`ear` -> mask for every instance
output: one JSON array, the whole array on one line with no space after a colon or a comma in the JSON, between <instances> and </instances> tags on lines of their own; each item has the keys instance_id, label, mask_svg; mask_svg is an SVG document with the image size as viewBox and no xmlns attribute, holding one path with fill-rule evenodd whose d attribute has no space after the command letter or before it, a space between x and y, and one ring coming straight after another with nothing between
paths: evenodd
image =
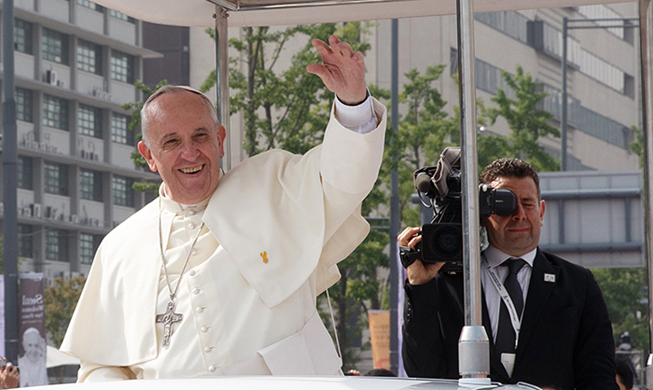
<instances>
[{"instance_id":1,"label":"ear","mask_svg":"<svg viewBox=\"0 0 653 390\"><path fill-rule=\"evenodd\" d=\"M226 130L224 126L220 125L219 124L217 131L218 143L219 141L220 158L224 157L225 153L224 148L224 141L226 137Z\"/></svg>"},{"instance_id":2,"label":"ear","mask_svg":"<svg viewBox=\"0 0 653 390\"><path fill-rule=\"evenodd\" d=\"M152 172L156 172L157 170L156 164L152 156L152 152L151 151L143 141L138 142L138 149L141 155L144 157L147 162L149 167Z\"/></svg>"},{"instance_id":3,"label":"ear","mask_svg":"<svg viewBox=\"0 0 653 390\"><path fill-rule=\"evenodd\" d=\"M546 204L544 200L541 200L540 203L540 225L543 226L543 217L545 213L546 205Z\"/></svg>"}]
</instances>

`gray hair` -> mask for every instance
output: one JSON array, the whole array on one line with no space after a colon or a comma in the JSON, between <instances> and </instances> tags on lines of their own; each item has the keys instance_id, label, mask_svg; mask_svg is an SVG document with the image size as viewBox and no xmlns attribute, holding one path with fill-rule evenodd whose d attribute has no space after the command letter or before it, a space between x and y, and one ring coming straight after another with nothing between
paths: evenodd
<instances>
[{"instance_id":1,"label":"gray hair","mask_svg":"<svg viewBox=\"0 0 653 390\"><path fill-rule=\"evenodd\" d=\"M153 93L145 102L141 110L141 118L142 140L149 148L150 142L148 135L149 130L148 129L150 119L148 113L148 109L151 103L158 97L164 94L172 93L173 94L185 92L190 92L198 95L202 98L205 105L210 114L213 121L214 121L216 130L220 124L218 119L216 110L209 98L200 91L187 86L173 85L164 85Z\"/></svg>"}]
</instances>

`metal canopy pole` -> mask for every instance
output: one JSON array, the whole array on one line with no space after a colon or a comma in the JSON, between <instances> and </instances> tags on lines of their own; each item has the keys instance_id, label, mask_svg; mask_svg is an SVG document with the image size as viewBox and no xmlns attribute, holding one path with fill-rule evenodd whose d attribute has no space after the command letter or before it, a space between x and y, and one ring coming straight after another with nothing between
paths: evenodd
<instances>
[{"instance_id":1,"label":"metal canopy pole","mask_svg":"<svg viewBox=\"0 0 653 390\"><path fill-rule=\"evenodd\" d=\"M232 167L231 138L229 109L228 50L228 13L226 9L216 6L215 20L216 40L216 76L217 80L216 87L218 120L226 128L226 138L224 142L225 156L221 165L225 171L229 171Z\"/></svg>"},{"instance_id":2,"label":"metal canopy pole","mask_svg":"<svg viewBox=\"0 0 653 390\"><path fill-rule=\"evenodd\" d=\"M462 165L462 193L463 251L464 274L465 324L459 340L459 372L464 381L474 378L488 378L490 365L489 360L489 340L482 323L482 316L480 272L481 268L480 257L478 182L478 172L476 134L476 104L474 66L475 57L473 24L474 24L473 0L457 0L460 112Z\"/></svg>"},{"instance_id":3,"label":"metal canopy pole","mask_svg":"<svg viewBox=\"0 0 653 390\"><path fill-rule=\"evenodd\" d=\"M17 268L18 246L17 223L17 136L16 107L14 95L14 78L15 74L14 59L14 39L13 28L14 4L13 0L3 0L2 15L3 53L3 84L4 100L2 105L3 119L3 148L2 153L3 175L4 256L5 290L5 353L8 360L16 364L18 356L18 272Z\"/></svg>"},{"instance_id":4,"label":"metal canopy pole","mask_svg":"<svg viewBox=\"0 0 653 390\"><path fill-rule=\"evenodd\" d=\"M642 78L642 101L643 107L644 171L644 219L645 237L644 241L648 268L648 283L649 333L653 327L653 287L653 237L653 211L651 207L653 203L653 192L652 188L653 178L653 95L652 91L653 85L653 50L651 46L653 42L652 31L653 33L651 4L651 0L639 0L640 47ZM649 355L646 370L646 382L649 389L653 381L653 368L652 361L653 355ZM648 349L653 352L653 343Z\"/></svg>"}]
</instances>

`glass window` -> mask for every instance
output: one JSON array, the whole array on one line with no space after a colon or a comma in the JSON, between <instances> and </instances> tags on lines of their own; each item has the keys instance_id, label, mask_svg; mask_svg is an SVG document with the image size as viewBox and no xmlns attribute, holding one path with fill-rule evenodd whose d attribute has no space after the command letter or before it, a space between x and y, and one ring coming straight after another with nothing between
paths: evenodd
<instances>
[{"instance_id":1,"label":"glass window","mask_svg":"<svg viewBox=\"0 0 653 390\"><path fill-rule=\"evenodd\" d=\"M97 201L102 201L102 176L101 172L84 169L80 169L80 180L79 184L80 188L80 198L85 199Z\"/></svg>"},{"instance_id":2,"label":"glass window","mask_svg":"<svg viewBox=\"0 0 653 390\"><path fill-rule=\"evenodd\" d=\"M135 19L123 13L113 10L109 10L109 15L114 18L126 21L130 23L135 23Z\"/></svg>"},{"instance_id":3,"label":"glass window","mask_svg":"<svg viewBox=\"0 0 653 390\"><path fill-rule=\"evenodd\" d=\"M46 259L65 262L69 262L68 251L68 238L65 232L66 231L54 229L46 231Z\"/></svg>"},{"instance_id":4,"label":"glass window","mask_svg":"<svg viewBox=\"0 0 653 390\"><path fill-rule=\"evenodd\" d=\"M129 124L131 120L128 116L113 113L111 120L111 138L113 142L129 145L133 146L135 142L135 136L133 131L129 129Z\"/></svg>"},{"instance_id":5,"label":"glass window","mask_svg":"<svg viewBox=\"0 0 653 390\"><path fill-rule=\"evenodd\" d=\"M17 184L18 188L33 190L33 169L32 158L22 156L18 156L17 175Z\"/></svg>"},{"instance_id":6,"label":"glass window","mask_svg":"<svg viewBox=\"0 0 653 390\"><path fill-rule=\"evenodd\" d=\"M68 196L68 178L67 167L64 165L45 161L44 164L44 191L48 193Z\"/></svg>"},{"instance_id":7,"label":"glass window","mask_svg":"<svg viewBox=\"0 0 653 390\"><path fill-rule=\"evenodd\" d=\"M32 39L32 24L28 22L24 21L20 19L14 19L14 43L16 51L28 54L33 54Z\"/></svg>"},{"instance_id":8,"label":"glass window","mask_svg":"<svg viewBox=\"0 0 653 390\"><path fill-rule=\"evenodd\" d=\"M28 225L18 224L17 226L18 242L18 257L24 257L31 258L33 257L32 232L32 226Z\"/></svg>"},{"instance_id":9,"label":"glass window","mask_svg":"<svg viewBox=\"0 0 653 390\"><path fill-rule=\"evenodd\" d=\"M81 264L92 264L93 259L95 253L97 249L97 241L94 236L90 234L86 234L82 233L80 236L80 260Z\"/></svg>"},{"instance_id":10,"label":"glass window","mask_svg":"<svg viewBox=\"0 0 653 390\"><path fill-rule=\"evenodd\" d=\"M134 83L134 71L133 73L134 61L133 56L114 50L113 50L111 54L110 67L110 73L111 79L127 83Z\"/></svg>"},{"instance_id":11,"label":"glass window","mask_svg":"<svg viewBox=\"0 0 653 390\"><path fill-rule=\"evenodd\" d=\"M86 0L77 0L77 4L87 8L95 10L99 12L101 12L103 11L103 7L93 2Z\"/></svg>"},{"instance_id":12,"label":"glass window","mask_svg":"<svg viewBox=\"0 0 653 390\"><path fill-rule=\"evenodd\" d=\"M87 135L98 138L102 138L101 121L101 110L98 108L81 104L80 103L78 114L78 130L79 134Z\"/></svg>"},{"instance_id":13,"label":"glass window","mask_svg":"<svg viewBox=\"0 0 653 390\"><path fill-rule=\"evenodd\" d=\"M90 42L79 39L77 46L77 68L84 71L96 74L101 74L102 52L101 46Z\"/></svg>"},{"instance_id":14,"label":"glass window","mask_svg":"<svg viewBox=\"0 0 653 390\"><path fill-rule=\"evenodd\" d=\"M58 63L68 64L68 39L66 35L44 27L42 30L42 49L43 59Z\"/></svg>"},{"instance_id":15,"label":"glass window","mask_svg":"<svg viewBox=\"0 0 653 390\"><path fill-rule=\"evenodd\" d=\"M33 122L32 100L32 92L33 91L17 87L15 89L16 115L16 119L21 121L28 122Z\"/></svg>"},{"instance_id":16,"label":"glass window","mask_svg":"<svg viewBox=\"0 0 653 390\"><path fill-rule=\"evenodd\" d=\"M43 125L63 130L68 130L68 101L51 95L44 95L43 108L43 119L42 121Z\"/></svg>"},{"instance_id":17,"label":"glass window","mask_svg":"<svg viewBox=\"0 0 653 390\"><path fill-rule=\"evenodd\" d=\"M114 176L112 181L113 197L113 204L123 206L133 207L134 203L133 195L133 191L132 187L134 180L130 178L119 176Z\"/></svg>"}]
</instances>

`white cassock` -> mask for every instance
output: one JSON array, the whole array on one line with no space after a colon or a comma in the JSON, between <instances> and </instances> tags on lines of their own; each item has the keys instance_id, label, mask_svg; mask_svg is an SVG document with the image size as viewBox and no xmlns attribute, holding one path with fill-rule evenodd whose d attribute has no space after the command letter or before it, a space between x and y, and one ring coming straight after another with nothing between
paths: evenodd
<instances>
[{"instance_id":1,"label":"white cassock","mask_svg":"<svg viewBox=\"0 0 653 390\"><path fill-rule=\"evenodd\" d=\"M316 297L340 278L336 263L347 257L367 235L370 227L360 214L360 205L375 183L382 160L386 114L385 106L371 98L366 106L378 125L372 132L360 134L345 127L332 115L322 144L301 157L276 149L245 160L222 177L214 194L202 203L186 208L163 196L161 217L166 263L173 291L179 280L179 275L198 229L205 222L182 278L175 302L175 312L183 315L183 321L174 324L169 348L162 347L164 325L155 321L157 314L165 313L169 295L160 257L158 226L159 200L151 202L110 232L101 243L61 348L82 361L77 381L179 377L210 375L334 375L340 372L341 361L316 310ZM338 119L347 125L347 112L338 108Z\"/></svg>"}]
</instances>

